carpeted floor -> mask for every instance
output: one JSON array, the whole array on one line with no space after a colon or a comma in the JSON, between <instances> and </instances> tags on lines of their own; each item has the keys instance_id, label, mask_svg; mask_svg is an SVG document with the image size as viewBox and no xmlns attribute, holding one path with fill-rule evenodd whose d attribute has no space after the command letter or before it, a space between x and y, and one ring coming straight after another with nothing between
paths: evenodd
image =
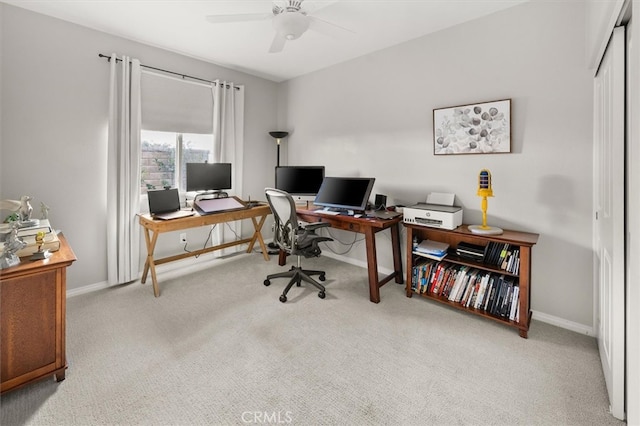
<instances>
[{"instance_id":1,"label":"carpeted floor","mask_svg":"<svg viewBox=\"0 0 640 426\"><path fill-rule=\"evenodd\" d=\"M336 425L624 425L611 416L595 339L534 321L527 339L522 339L514 329L416 297L406 298L403 286L391 282L381 289L381 304L369 303L366 270L325 257L305 260L305 267L327 270L327 297L322 301L311 287L293 288L285 305L277 300L287 281L275 279L269 288L262 285L265 275L281 270L274 256L268 263L255 254L238 256L208 269L180 277L160 276L161 297L154 298L151 286L136 283L70 298L67 305L67 355L69 366L64 382L46 380L1 396L1 425L230 425L259 424Z\"/></svg>"}]
</instances>

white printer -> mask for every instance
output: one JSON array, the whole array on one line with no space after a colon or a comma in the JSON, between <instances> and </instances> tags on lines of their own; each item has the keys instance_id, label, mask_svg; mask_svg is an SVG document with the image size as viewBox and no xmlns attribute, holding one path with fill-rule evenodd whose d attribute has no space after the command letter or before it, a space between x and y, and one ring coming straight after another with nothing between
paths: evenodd
<instances>
[{"instance_id":1,"label":"white printer","mask_svg":"<svg viewBox=\"0 0 640 426\"><path fill-rule=\"evenodd\" d=\"M405 223L452 230L461 225L463 217L463 211L461 207L453 205L455 194L449 194L431 193L427 198L427 203L420 203L403 209L403 222Z\"/></svg>"}]
</instances>

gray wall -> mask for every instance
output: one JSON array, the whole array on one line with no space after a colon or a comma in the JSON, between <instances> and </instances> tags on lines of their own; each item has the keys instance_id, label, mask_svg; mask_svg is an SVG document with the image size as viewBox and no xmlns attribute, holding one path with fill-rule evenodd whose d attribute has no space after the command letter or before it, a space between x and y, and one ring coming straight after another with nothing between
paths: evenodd
<instances>
[{"instance_id":1,"label":"gray wall","mask_svg":"<svg viewBox=\"0 0 640 426\"><path fill-rule=\"evenodd\" d=\"M0 67L2 98L0 198L15 198L27 193L51 206L51 222L65 232L80 260L69 270L68 283L70 289L106 281L105 207L108 64L96 54L113 52L138 57L143 63L207 78L227 79L246 86L245 137L245 194L261 194L265 186L272 184L276 148L266 132L276 127L292 131L284 145L283 164L325 164L329 175L375 176L374 193L388 194L390 202L411 203L424 200L430 191L454 192L465 211L465 223L481 222L480 201L475 192L479 169L491 169L495 197L489 200L489 223L501 227L540 233L540 241L533 251L532 310L589 330L593 325L593 293L591 241L592 147L592 80L585 64L585 11L582 2L532 2L277 85L272 82L9 6L0 3L2 62ZM436 108L506 98L512 98L512 154L433 157L432 110ZM387 235L379 235L379 261L388 269L392 267ZM365 265L364 243L359 243L346 255L348 260ZM169 240L161 249L174 252L178 245Z\"/></svg>"},{"instance_id":2,"label":"gray wall","mask_svg":"<svg viewBox=\"0 0 640 426\"><path fill-rule=\"evenodd\" d=\"M488 224L505 228L540 233L539 243L533 248L532 310L568 323L569 327L590 329L593 325L592 236L592 78L585 64L585 5L580 2L532 2L283 83L280 92L279 124L292 132L287 142L288 164L325 164L328 175L356 175L377 177L373 192L388 195L393 201L406 204L424 201L428 192L453 192L463 207L465 224L481 223L480 199L476 195L477 174L483 167L491 170L495 197L489 199ZM512 98L512 154L433 156L432 109L504 98ZM379 249L386 267L391 268L387 236L379 236ZM359 243L346 256L357 262L365 263L364 243Z\"/></svg>"},{"instance_id":3,"label":"gray wall","mask_svg":"<svg viewBox=\"0 0 640 426\"><path fill-rule=\"evenodd\" d=\"M98 53L126 55L138 58L145 64L203 78L228 80L245 86L245 124L244 193L256 198L272 180L275 159L273 139L267 133L276 123L277 84L263 79L113 36L1 3L1 110L3 114L0 181L0 199L16 199L25 193L33 197L34 217L40 217L40 201L50 206L50 218L54 227L63 230L79 259L68 271L68 288L73 289L106 281L106 172L109 66L107 61L98 57ZM159 252L179 250L178 237L162 236ZM201 230L200 235L190 232L190 242L204 241L206 232Z\"/></svg>"}]
</instances>

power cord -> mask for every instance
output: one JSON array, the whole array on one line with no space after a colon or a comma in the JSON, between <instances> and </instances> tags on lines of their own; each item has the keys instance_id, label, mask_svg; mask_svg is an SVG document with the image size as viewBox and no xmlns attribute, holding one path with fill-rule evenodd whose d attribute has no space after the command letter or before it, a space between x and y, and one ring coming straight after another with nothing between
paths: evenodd
<instances>
[{"instance_id":1,"label":"power cord","mask_svg":"<svg viewBox=\"0 0 640 426\"><path fill-rule=\"evenodd\" d=\"M326 248L333 253L337 255L343 255L349 253L356 244L366 240L364 237L358 239L358 234L354 232L354 237L352 242L345 242L336 237L331 233L330 228L327 228L326 230L330 237L336 242L344 246L349 247L345 251L339 252L329 245L329 241L324 241Z\"/></svg>"},{"instance_id":2,"label":"power cord","mask_svg":"<svg viewBox=\"0 0 640 426\"><path fill-rule=\"evenodd\" d=\"M204 243L203 245L203 249L207 248L207 244L209 241L211 239L213 230L217 227L217 224L214 224L210 229L208 233L207 238ZM184 252L191 253L192 251L187 249L187 247L188 243L185 243L183 249ZM199 258L200 254L194 256L195 258Z\"/></svg>"}]
</instances>

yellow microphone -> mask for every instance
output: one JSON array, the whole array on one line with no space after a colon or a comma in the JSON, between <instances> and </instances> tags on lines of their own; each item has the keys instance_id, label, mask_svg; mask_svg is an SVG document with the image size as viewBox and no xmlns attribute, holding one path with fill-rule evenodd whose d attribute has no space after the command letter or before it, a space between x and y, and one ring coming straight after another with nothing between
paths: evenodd
<instances>
[{"instance_id":1,"label":"yellow microphone","mask_svg":"<svg viewBox=\"0 0 640 426\"><path fill-rule=\"evenodd\" d=\"M482 211L482 225L471 225L467 227L472 233L481 234L488 234L495 235L502 234L503 230L500 228L489 226L487 224L487 212L488 204L487 197L493 197L493 193L491 179L491 172L487 169L482 169L478 176L478 186L477 195L482 197L481 207Z\"/></svg>"}]
</instances>

